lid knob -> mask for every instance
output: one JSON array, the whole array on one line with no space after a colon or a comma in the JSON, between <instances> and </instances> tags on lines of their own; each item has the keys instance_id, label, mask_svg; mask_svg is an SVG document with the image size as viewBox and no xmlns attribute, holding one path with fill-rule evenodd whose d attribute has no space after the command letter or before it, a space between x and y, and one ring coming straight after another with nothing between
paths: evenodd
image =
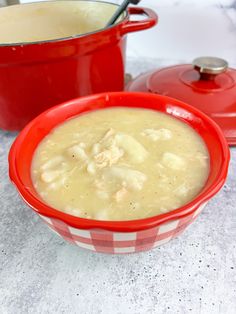
<instances>
[{"instance_id":1,"label":"lid knob","mask_svg":"<svg viewBox=\"0 0 236 314\"><path fill-rule=\"evenodd\" d=\"M222 73L226 71L228 67L228 62L223 59L215 57L201 57L194 59L192 65L193 63L194 68L201 73L203 73L215 75Z\"/></svg>"}]
</instances>

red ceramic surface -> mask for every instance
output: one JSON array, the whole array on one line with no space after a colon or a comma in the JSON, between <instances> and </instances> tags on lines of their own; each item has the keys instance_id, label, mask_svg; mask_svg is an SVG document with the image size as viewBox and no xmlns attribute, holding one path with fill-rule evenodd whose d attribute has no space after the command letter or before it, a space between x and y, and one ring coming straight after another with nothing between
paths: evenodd
<instances>
[{"instance_id":1,"label":"red ceramic surface","mask_svg":"<svg viewBox=\"0 0 236 314\"><path fill-rule=\"evenodd\" d=\"M12 181L27 204L42 217L45 222L55 231L64 238L71 242L95 251L103 252L126 253L133 251L141 251L166 242L180 233L194 220L209 199L216 194L225 182L230 157L227 143L219 127L207 116L198 110L180 101L167 97L145 93L117 93L101 94L79 98L51 108L37 117L27 125L19 135L12 146L9 155L9 174ZM197 197L186 205L168 213L149 218L130 221L101 221L79 218L56 210L43 202L38 195L33 186L31 178L31 165L32 157L37 146L49 132L59 124L86 111L96 110L116 106L147 108L164 112L191 125L206 143L210 156L210 171L208 179L204 187Z\"/></svg>"},{"instance_id":2,"label":"red ceramic surface","mask_svg":"<svg viewBox=\"0 0 236 314\"><path fill-rule=\"evenodd\" d=\"M155 93L172 97L188 103L189 104L201 110L212 118L221 128L227 140L230 145L236 145L236 70L228 68L226 72L216 75L201 74L190 64L181 65L168 67L147 73L139 76L127 86L127 91L138 91Z\"/></svg>"},{"instance_id":3,"label":"red ceramic surface","mask_svg":"<svg viewBox=\"0 0 236 314\"><path fill-rule=\"evenodd\" d=\"M26 44L4 45L0 45L0 128L8 130L20 130L24 126L33 118L43 111L52 106L73 98L100 92L111 91L121 91L124 87L124 72L126 39L126 35L131 32L147 29L153 26L157 23L157 16L152 10L138 7L133 7L128 10L126 17L119 23L111 27L92 33L78 36L73 38ZM146 19L138 21L129 21L130 15L145 15Z\"/></svg>"}]
</instances>

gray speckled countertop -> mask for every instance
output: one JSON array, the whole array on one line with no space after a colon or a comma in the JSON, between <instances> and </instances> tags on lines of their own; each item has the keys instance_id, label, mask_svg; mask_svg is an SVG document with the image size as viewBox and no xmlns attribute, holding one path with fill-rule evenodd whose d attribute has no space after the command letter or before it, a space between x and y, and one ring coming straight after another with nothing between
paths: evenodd
<instances>
[{"instance_id":1,"label":"gray speckled countertop","mask_svg":"<svg viewBox=\"0 0 236 314\"><path fill-rule=\"evenodd\" d=\"M65 242L49 230L36 215L23 203L15 189L10 183L8 177L7 154L15 135L7 132L0 132L0 266L0 314L47 313L114 314L183 313L236 314L236 154L236 149L231 149L231 163L227 182L219 194L209 203L195 223L190 226L180 237L163 246L151 251L138 254L120 256L99 254L81 249ZM128 70L134 74L154 67L152 62L143 62L138 68L136 63L128 61Z\"/></svg>"}]
</instances>

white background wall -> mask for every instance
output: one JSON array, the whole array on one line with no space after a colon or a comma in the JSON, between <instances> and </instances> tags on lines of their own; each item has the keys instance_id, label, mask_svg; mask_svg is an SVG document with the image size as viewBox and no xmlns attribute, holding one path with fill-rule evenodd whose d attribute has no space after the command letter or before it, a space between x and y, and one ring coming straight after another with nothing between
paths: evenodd
<instances>
[{"instance_id":1,"label":"white background wall","mask_svg":"<svg viewBox=\"0 0 236 314\"><path fill-rule=\"evenodd\" d=\"M142 0L140 5L151 8L157 12L159 16L159 22L157 26L151 30L134 33L129 35L127 57L152 58L165 59L169 62L190 61L194 58L203 55L209 55L222 57L228 60L231 65L236 65L236 0ZM120 4L122 0L109 0ZM22 2L30 2L30 0L22 0Z\"/></svg>"},{"instance_id":2,"label":"white background wall","mask_svg":"<svg viewBox=\"0 0 236 314\"><path fill-rule=\"evenodd\" d=\"M236 63L236 1L232 0L161 0L144 0L140 3L155 10L159 16L159 22L157 26L151 30L141 32L129 35L128 55L131 56L179 60L190 61L194 58L203 55L211 55L225 58L231 63Z\"/></svg>"}]
</instances>

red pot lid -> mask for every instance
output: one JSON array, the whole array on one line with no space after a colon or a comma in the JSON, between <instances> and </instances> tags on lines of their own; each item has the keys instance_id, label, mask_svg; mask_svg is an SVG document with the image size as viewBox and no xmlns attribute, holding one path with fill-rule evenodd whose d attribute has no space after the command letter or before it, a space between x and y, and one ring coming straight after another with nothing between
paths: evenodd
<instances>
[{"instance_id":1,"label":"red pot lid","mask_svg":"<svg viewBox=\"0 0 236 314\"><path fill-rule=\"evenodd\" d=\"M230 145L236 145L236 70L229 68L227 62L222 59L211 57L201 57L194 60L192 65L186 64L168 67L140 75L133 81L128 84L127 90L134 91L150 92L169 96L185 102L201 110L215 120L222 129L227 140Z\"/></svg>"}]
</instances>

